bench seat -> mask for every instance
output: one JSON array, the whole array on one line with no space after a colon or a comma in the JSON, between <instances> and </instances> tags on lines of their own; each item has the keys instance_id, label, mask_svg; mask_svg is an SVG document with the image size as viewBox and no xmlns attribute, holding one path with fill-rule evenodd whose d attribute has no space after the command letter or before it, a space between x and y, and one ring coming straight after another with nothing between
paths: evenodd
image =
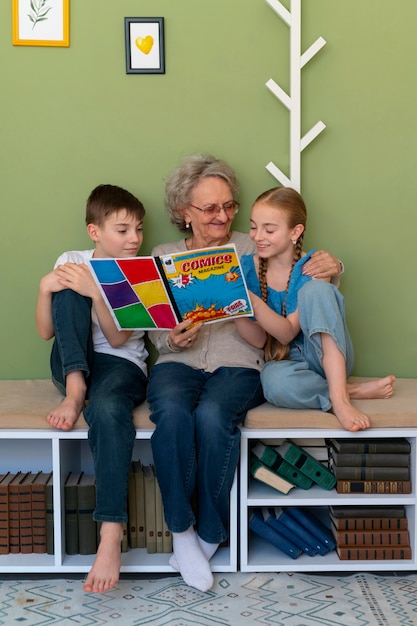
<instances>
[{"instance_id":1,"label":"bench seat","mask_svg":"<svg viewBox=\"0 0 417 626\"><path fill-rule=\"evenodd\" d=\"M54 429L46 421L45 417L50 409L58 405L62 397L50 380L0 380L0 429ZM396 427L400 428L417 427L417 379L403 379L396 380L394 396L387 400L367 400L353 401L354 404L369 416L373 427L378 428ZM343 429L334 415L317 410L298 410L278 408L265 403L249 411L244 424L246 428L257 429L289 429L298 428ZM133 410L134 425L136 429L153 429L154 425L149 419L148 405L144 403ZM87 429L88 425L81 414L73 429ZM352 381L367 380L366 378L351 378Z\"/></svg>"}]
</instances>

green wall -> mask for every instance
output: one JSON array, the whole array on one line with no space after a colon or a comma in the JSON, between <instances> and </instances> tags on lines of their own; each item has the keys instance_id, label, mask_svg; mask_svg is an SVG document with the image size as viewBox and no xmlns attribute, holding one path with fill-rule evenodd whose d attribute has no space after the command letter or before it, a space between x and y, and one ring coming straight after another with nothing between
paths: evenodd
<instances>
[{"instance_id":1,"label":"green wall","mask_svg":"<svg viewBox=\"0 0 417 626\"><path fill-rule=\"evenodd\" d=\"M251 202L262 191L277 183L264 167L271 160L288 173L288 113L264 85L270 77L289 90L289 31L264 0L153 0L105 2L101 0L71 0L71 47L65 48L11 46L11 2L0 3L1 95L0 99L1 235L0 378L49 377L49 345L37 336L33 317L39 281L63 250L90 247L83 224L86 195L102 181L122 185L139 195L147 208L144 254L156 243L178 238L178 234L169 224L163 208L163 180L182 156L195 151L209 151L231 162L240 178L242 208L235 226L247 231ZM416 225L415 192L417 84L415 78L417 3L413 0L302 0L302 37L304 50L320 35L329 42L302 71L303 133L320 119L328 126L302 155L302 191L310 211L306 246L327 249L343 259L347 268L342 283L350 329L356 349L356 374L372 376L390 373L406 377L417 377L416 342L417 337L414 245ZM130 75L125 74L123 17L164 16L166 33L166 75Z\"/></svg>"}]
</instances>

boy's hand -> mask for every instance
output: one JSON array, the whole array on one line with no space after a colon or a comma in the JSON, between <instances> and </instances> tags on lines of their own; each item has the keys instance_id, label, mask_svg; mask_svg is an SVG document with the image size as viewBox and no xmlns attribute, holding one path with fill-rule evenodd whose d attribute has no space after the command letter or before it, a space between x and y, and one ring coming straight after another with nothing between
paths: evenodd
<instances>
[{"instance_id":1,"label":"boy's hand","mask_svg":"<svg viewBox=\"0 0 417 626\"><path fill-rule=\"evenodd\" d=\"M57 276L57 280L62 289L68 288L83 296L91 297L93 299L99 294L99 290L93 278L89 268L86 264L65 263L64 265L59 266L54 270Z\"/></svg>"}]
</instances>

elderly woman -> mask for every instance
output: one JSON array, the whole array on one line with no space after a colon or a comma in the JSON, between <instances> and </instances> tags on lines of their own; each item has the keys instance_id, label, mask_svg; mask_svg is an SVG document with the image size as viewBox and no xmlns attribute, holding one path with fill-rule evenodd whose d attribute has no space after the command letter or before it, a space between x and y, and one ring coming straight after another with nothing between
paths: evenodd
<instances>
[{"instance_id":1,"label":"elderly woman","mask_svg":"<svg viewBox=\"0 0 417 626\"><path fill-rule=\"evenodd\" d=\"M169 563L179 571L187 584L204 592L214 584L209 562L221 542L226 541L229 516L229 495L239 455L240 424L244 421L247 411L264 401L260 381L260 371L264 363L263 345L251 346L239 334L233 321L191 325L185 320L170 331L151 331L150 337L160 355L151 371L148 392L152 420L156 426L151 442L156 472L162 494L166 522L173 535L174 553ZM172 223L187 236L176 242L158 246L152 251L155 256L234 243L240 256L255 251L249 236L232 230L233 220L240 207L236 199L238 185L234 172L226 163L211 156L198 154L187 157L166 181L166 204ZM306 266L306 271L317 277L338 275L341 262L322 250ZM196 517L190 502L196 491L197 510Z\"/></svg>"}]
</instances>

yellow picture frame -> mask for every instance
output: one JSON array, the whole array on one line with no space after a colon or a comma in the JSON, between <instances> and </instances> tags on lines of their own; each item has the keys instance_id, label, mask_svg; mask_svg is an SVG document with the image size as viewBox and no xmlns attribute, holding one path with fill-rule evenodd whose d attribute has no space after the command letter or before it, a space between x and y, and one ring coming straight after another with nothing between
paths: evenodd
<instances>
[{"instance_id":1,"label":"yellow picture frame","mask_svg":"<svg viewBox=\"0 0 417 626\"><path fill-rule=\"evenodd\" d=\"M69 0L12 0L12 43L16 46L36 46L69 47L70 43L69 30Z\"/></svg>"}]
</instances>

